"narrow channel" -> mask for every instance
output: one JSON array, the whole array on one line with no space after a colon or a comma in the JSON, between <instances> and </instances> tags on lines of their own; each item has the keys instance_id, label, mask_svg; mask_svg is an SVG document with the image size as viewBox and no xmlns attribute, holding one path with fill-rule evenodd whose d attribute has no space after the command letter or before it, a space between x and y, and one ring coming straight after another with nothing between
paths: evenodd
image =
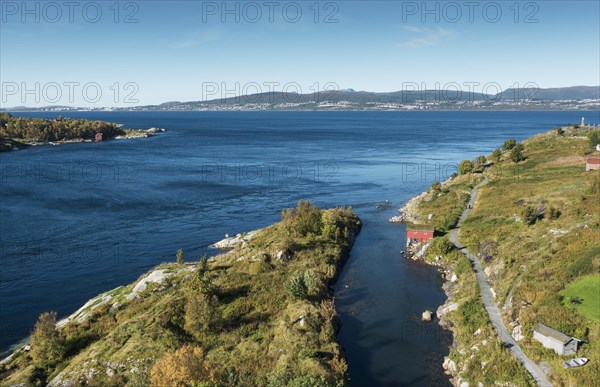
<instances>
[{"instance_id":1,"label":"narrow channel","mask_svg":"<svg viewBox=\"0 0 600 387\"><path fill-rule=\"evenodd\" d=\"M443 279L435 267L404 258L400 252L405 249L406 234L404 225L388 223L387 219L397 213L391 206L375 205L374 207L356 209L365 224L336 285L337 307L341 322L339 339L346 351L349 368L350 385L355 386L377 385L381 386L420 385L450 386L449 381L441 366L451 343L451 333L442 329L435 320L431 322L421 322L421 313L427 309L435 311L447 299L442 289Z\"/></svg>"}]
</instances>

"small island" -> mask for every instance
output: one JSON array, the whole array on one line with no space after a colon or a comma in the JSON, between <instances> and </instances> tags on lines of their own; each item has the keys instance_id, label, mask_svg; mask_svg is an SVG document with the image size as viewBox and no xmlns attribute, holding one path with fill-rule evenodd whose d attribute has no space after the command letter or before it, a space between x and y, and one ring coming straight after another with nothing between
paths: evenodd
<instances>
[{"instance_id":1,"label":"small island","mask_svg":"<svg viewBox=\"0 0 600 387\"><path fill-rule=\"evenodd\" d=\"M93 120L65 118L60 116L52 120L43 118L29 118L15 117L8 113L0 113L0 152L25 149L31 146L48 145L58 145L67 143L88 142L98 142L111 139L138 138L143 138L152 136L165 129L151 128L147 130L125 129L119 124Z\"/></svg>"}]
</instances>

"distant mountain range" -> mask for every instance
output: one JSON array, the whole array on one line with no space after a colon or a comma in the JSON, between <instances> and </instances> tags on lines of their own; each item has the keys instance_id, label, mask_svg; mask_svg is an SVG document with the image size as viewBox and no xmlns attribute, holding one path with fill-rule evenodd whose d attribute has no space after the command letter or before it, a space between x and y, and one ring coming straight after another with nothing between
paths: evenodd
<instances>
[{"instance_id":1,"label":"distant mountain range","mask_svg":"<svg viewBox=\"0 0 600 387\"><path fill-rule=\"evenodd\" d=\"M281 110L285 109L312 110L368 110L425 108L430 109L463 109L468 108L491 109L520 109L537 108L560 109L595 108L600 100L600 86L573 86L573 87L537 89L533 88L508 89L496 94L487 94L454 90L406 90L391 92L370 92L347 89L306 94L275 92L262 93L225 98L219 98L202 101L191 101L185 102L173 101L160 104L121 108L111 108L111 110L150 110L154 111L169 110ZM89 108L78 108L63 106L49 106L41 108L19 107L0 110L11 111L49 111L90 110ZM95 108L91 110L107 110L104 108Z\"/></svg>"},{"instance_id":2,"label":"distant mountain range","mask_svg":"<svg viewBox=\"0 0 600 387\"><path fill-rule=\"evenodd\" d=\"M323 91L316 93L302 94L275 92L254 94L235 97L213 99L205 101L173 102L166 102L155 107L171 108L182 105L221 105L266 103L271 104L302 103L301 104L324 102L339 102L344 101L357 104L383 103L406 104L414 103L418 101L445 101L454 102L516 100L530 99L535 100L569 100L600 99L600 86L573 86L575 87L539 89L528 88L518 89L509 89L497 94L488 94L451 90L422 90L417 91L409 90L390 92L378 92L356 91L352 89L347 89L335 91Z\"/></svg>"}]
</instances>

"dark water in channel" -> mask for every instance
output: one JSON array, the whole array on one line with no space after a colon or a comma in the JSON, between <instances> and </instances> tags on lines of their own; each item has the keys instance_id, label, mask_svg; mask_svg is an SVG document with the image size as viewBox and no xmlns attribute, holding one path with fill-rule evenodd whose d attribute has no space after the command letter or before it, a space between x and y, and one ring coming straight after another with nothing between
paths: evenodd
<instances>
[{"instance_id":1,"label":"dark water in channel","mask_svg":"<svg viewBox=\"0 0 600 387\"><path fill-rule=\"evenodd\" d=\"M599 112L109 112L98 113L71 113L67 116L115 121L132 128L160 127L169 130L155 138L42 147L0 155L0 236L1 250L0 289L0 349L5 350L28 334L39 313L54 309L61 316L68 315L96 294L135 280L142 273L161 262L174 260L175 250L183 247L189 260L208 252L207 246L227 233L233 234L268 225L278 220L280 211L304 197L323 207L351 204L365 224L337 285L338 307L343 326L339 337L347 352L352 383L356 385L440 385L441 359L447 353L448 335L419 321L422 310L435 310L444 300L440 278L434 268L403 260L398 253L404 248L404 227L386 222L406 200L452 173L457 161L490 152L508 137L525 138L537 132L586 117L586 122L600 122ZM28 113L18 115L54 117L54 114ZM392 206L380 205L388 199Z\"/></svg>"}]
</instances>

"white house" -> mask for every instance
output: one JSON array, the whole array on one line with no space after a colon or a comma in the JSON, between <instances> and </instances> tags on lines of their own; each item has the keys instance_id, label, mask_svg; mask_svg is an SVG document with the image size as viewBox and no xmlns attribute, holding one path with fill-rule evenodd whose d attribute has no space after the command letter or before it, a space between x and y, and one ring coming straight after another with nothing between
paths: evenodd
<instances>
[{"instance_id":1,"label":"white house","mask_svg":"<svg viewBox=\"0 0 600 387\"><path fill-rule=\"evenodd\" d=\"M569 336L546 325L540 323L534 327L534 331L533 338L541 343L545 347L554 350L557 354L562 356L567 355L576 354L580 340Z\"/></svg>"}]
</instances>

